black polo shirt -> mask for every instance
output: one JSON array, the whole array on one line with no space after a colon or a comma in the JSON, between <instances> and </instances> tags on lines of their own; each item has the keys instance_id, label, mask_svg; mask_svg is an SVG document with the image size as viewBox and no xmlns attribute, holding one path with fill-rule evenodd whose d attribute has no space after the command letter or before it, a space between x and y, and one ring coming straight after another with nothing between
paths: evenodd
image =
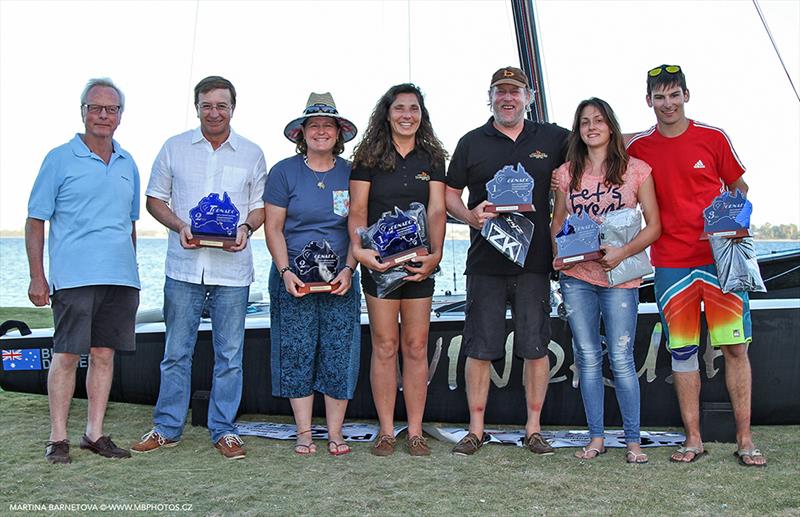
<instances>
[{"instance_id":1,"label":"black polo shirt","mask_svg":"<svg viewBox=\"0 0 800 517\"><path fill-rule=\"evenodd\" d=\"M517 163L521 163L534 180L533 202L536 212L529 212L524 215L534 222L534 234L524 268L519 267L494 248L477 230L470 228L470 247L468 252L465 274L502 275L516 275L524 272L545 273L551 271L552 251L549 226L550 222L549 189L552 171L565 162L568 131L554 124L542 124L525 120L523 130L515 141L497 130L491 117L486 124L469 132L459 141L448 168L446 183L454 189L469 189L468 208L472 209L487 198L486 183L492 179L497 171L506 166L516 167Z\"/></svg>"},{"instance_id":2,"label":"black polo shirt","mask_svg":"<svg viewBox=\"0 0 800 517\"><path fill-rule=\"evenodd\" d=\"M429 198L429 186L431 181L445 182L444 163L432 164L429 156L426 152L414 149L404 158L396 151L395 160L395 169L391 171L375 168L358 167L353 169L350 178L352 180L370 182L367 219L367 226L374 224L384 212L393 211L395 205L402 210L407 210L411 202L421 202L427 209Z\"/></svg>"}]
</instances>

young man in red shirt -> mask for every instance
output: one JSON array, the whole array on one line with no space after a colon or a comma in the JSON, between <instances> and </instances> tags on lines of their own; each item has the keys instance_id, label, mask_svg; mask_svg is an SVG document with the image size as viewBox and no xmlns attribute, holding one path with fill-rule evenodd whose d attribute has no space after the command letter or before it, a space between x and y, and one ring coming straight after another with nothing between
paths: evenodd
<instances>
[{"instance_id":1,"label":"young man in red shirt","mask_svg":"<svg viewBox=\"0 0 800 517\"><path fill-rule=\"evenodd\" d=\"M671 457L671 461L691 463L705 454L700 433L699 399L701 386L698 360L701 302L703 302L712 346L721 348L725 360L725 378L735 417L739 463L746 466L765 466L767 461L754 445L750 428L752 380L747 348L752 338L748 296L746 292L722 293L709 243L699 239L703 228L703 211L722 190L747 192L748 186L741 177L745 170L723 130L686 118L685 106L690 97L685 77L679 66L662 65L648 71L646 101L656 115L657 125L633 137L628 146L629 154L651 164L662 225L662 236L651 246L651 257L655 270L656 296L672 359L673 376L687 440Z\"/></svg>"}]
</instances>

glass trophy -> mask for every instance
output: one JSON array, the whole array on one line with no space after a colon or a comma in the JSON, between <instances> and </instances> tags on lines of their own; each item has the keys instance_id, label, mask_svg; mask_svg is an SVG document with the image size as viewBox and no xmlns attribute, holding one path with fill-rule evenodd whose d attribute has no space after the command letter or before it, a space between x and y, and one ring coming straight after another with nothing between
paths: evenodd
<instances>
[{"instance_id":1,"label":"glass trophy","mask_svg":"<svg viewBox=\"0 0 800 517\"><path fill-rule=\"evenodd\" d=\"M558 269L565 265L596 260L603 256L600 246L601 225L597 223L585 212L580 215L572 214L564 221L562 228L556 236L558 252L555 261L555 265Z\"/></svg>"},{"instance_id":2,"label":"glass trophy","mask_svg":"<svg viewBox=\"0 0 800 517\"><path fill-rule=\"evenodd\" d=\"M297 289L299 293L323 293L330 292L338 288L340 283L331 283L338 273L339 257L332 249L328 242L323 239L322 243L315 241L308 243L294 260L294 272L305 285Z\"/></svg>"},{"instance_id":3,"label":"glass trophy","mask_svg":"<svg viewBox=\"0 0 800 517\"><path fill-rule=\"evenodd\" d=\"M229 249L235 245L238 224L240 213L231 200L227 192L223 192L222 200L218 193L211 193L207 196L202 198L197 205L189 211L191 226L192 238L188 243L204 247Z\"/></svg>"},{"instance_id":4,"label":"glass trophy","mask_svg":"<svg viewBox=\"0 0 800 517\"><path fill-rule=\"evenodd\" d=\"M378 221L362 233L362 245L373 249L379 253L381 262L386 262L395 265L410 261L419 256L429 255L426 243L426 222L424 206L420 203L415 202L410 204L409 210L404 211L395 206L393 211L384 212Z\"/></svg>"},{"instance_id":5,"label":"glass trophy","mask_svg":"<svg viewBox=\"0 0 800 517\"><path fill-rule=\"evenodd\" d=\"M749 228L752 211L752 204L748 201L743 193L737 189L733 195L728 190L716 197L708 207L703 210L704 228L700 240L708 240L710 236L728 238L738 238L750 236Z\"/></svg>"},{"instance_id":6,"label":"glass trophy","mask_svg":"<svg viewBox=\"0 0 800 517\"><path fill-rule=\"evenodd\" d=\"M535 212L532 202L532 194L534 186L534 180L519 162L516 168L509 166L504 166L501 170L497 171L494 177L486 184L487 198L490 204L485 206L484 211L501 213L508 212Z\"/></svg>"}]
</instances>

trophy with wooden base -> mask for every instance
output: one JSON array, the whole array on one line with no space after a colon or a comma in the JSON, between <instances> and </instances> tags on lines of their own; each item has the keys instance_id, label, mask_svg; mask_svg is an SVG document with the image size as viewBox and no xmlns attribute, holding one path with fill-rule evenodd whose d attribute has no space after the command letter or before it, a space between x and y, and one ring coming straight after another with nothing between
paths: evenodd
<instances>
[{"instance_id":1,"label":"trophy with wooden base","mask_svg":"<svg viewBox=\"0 0 800 517\"><path fill-rule=\"evenodd\" d=\"M339 258L327 241L323 240L322 242L312 241L305 246L300 254L294 260L294 271L300 280L304 283L304 287L298 287L297 291L302 294L319 293L328 293L338 288L340 283L331 283L338 273Z\"/></svg>"},{"instance_id":2,"label":"trophy with wooden base","mask_svg":"<svg viewBox=\"0 0 800 517\"><path fill-rule=\"evenodd\" d=\"M198 205L191 209L189 213L193 238L189 240L190 244L205 247L218 248L228 250L236 244L237 229L240 213L231 200L227 192L223 192L222 200L218 193L211 193L199 201Z\"/></svg>"},{"instance_id":3,"label":"trophy with wooden base","mask_svg":"<svg viewBox=\"0 0 800 517\"><path fill-rule=\"evenodd\" d=\"M752 205L745 197L743 193L737 189L733 195L728 190L716 197L708 207L703 210L704 224L704 230L700 237L701 240L707 240L711 237L734 238L750 237L749 227Z\"/></svg>"},{"instance_id":4,"label":"trophy with wooden base","mask_svg":"<svg viewBox=\"0 0 800 517\"><path fill-rule=\"evenodd\" d=\"M601 225L595 222L584 212L580 216L572 214L565 220L562 228L556 236L558 252L554 264L559 269L566 265L596 260L602 257L603 253L600 249L600 241Z\"/></svg>"},{"instance_id":5,"label":"trophy with wooden base","mask_svg":"<svg viewBox=\"0 0 800 517\"><path fill-rule=\"evenodd\" d=\"M484 211L497 213L520 212L535 212L532 202L532 194L534 187L534 180L519 162L516 168L507 165L497 172L493 179L486 183L488 205L484 206Z\"/></svg>"}]
</instances>

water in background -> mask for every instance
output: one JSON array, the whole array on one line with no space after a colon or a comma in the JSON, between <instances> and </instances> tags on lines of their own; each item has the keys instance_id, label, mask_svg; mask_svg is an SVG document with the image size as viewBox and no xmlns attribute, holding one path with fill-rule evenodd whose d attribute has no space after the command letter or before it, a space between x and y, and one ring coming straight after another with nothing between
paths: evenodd
<instances>
[{"instance_id":1,"label":"water in background","mask_svg":"<svg viewBox=\"0 0 800 517\"><path fill-rule=\"evenodd\" d=\"M33 307L27 296L29 276L23 238L0 238L0 307ZM156 239L140 238L137 243L138 264L142 287L140 307L144 309L161 307L163 294L164 270L167 243L166 239ZM449 240L445 242L443 258L441 265L442 271L436 278L436 294L443 294L447 291L454 293L464 293L466 285L463 271L469 242L465 240ZM268 295L267 279L271 261L264 240L256 239L251 242L254 256L255 270L255 281L251 287L251 293L261 292L265 299ZM755 241L757 252L761 254L800 248L800 241ZM45 249L45 260L48 253Z\"/></svg>"}]
</instances>

